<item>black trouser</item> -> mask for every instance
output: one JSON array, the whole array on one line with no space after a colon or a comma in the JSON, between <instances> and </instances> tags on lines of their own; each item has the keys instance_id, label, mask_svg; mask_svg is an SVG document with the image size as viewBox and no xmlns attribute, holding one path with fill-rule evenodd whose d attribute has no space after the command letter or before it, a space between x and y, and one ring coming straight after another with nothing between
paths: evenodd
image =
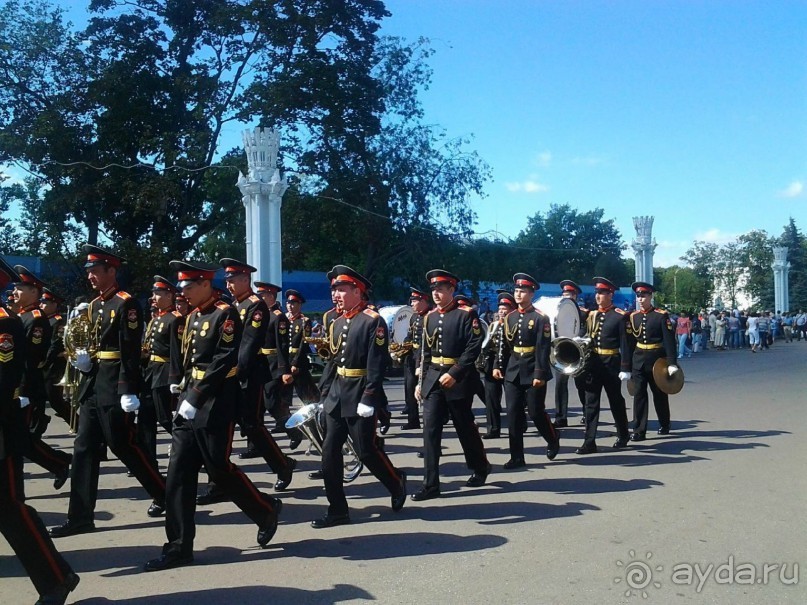
<instances>
[{"instance_id":1,"label":"black trouser","mask_svg":"<svg viewBox=\"0 0 807 605\"><path fill-rule=\"evenodd\" d=\"M487 371L484 375L485 402L486 412L487 429L488 433L494 432L500 432L501 428L503 381L494 379Z\"/></svg>"},{"instance_id":2,"label":"black trouser","mask_svg":"<svg viewBox=\"0 0 807 605\"><path fill-rule=\"evenodd\" d=\"M30 404L23 411L26 427L29 432L29 445L26 455L28 459L48 471L56 475L66 472L71 462L72 456L64 451L56 450L42 440L42 436L50 418L43 414L44 401L40 400L36 405L32 399Z\"/></svg>"},{"instance_id":3,"label":"black trouser","mask_svg":"<svg viewBox=\"0 0 807 605\"><path fill-rule=\"evenodd\" d=\"M452 419L469 468L476 472L487 473L488 464L483 443L474 420L472 409L473 394L461 399L447 399L444 390L437 384L428 394L423 405L424 437L424 488L440 488L439 468L442 435L445 415L449 412Z\"/></svg>"},{"instance_id":4,"label":"black trouser","mask_svg":"<svg viewBox=\"0 0 807 605\"><path fill-rule=\"evenodd\" d=\"M548 444L553 443L557 440L557 434L545 410L545 401L547 389L546 383L541 387L525 386L506 381L504 387L507 406L509 449L512 458L524 458L523 435L526 429L527 424L525 412L525 403L530 417L541 435Z\"/></svg>"},{"instance_id":5,"label":"black trouser","mask_svg":"<svg viewBox=\"0 0 807 605\"><path fill-rule=\"evenodd\" d=\"M558 371L553 368L552 372L555 380L555 386L554 390L555 396L555 418L566 420L568 416L569 388L570 377ZM585 407L585 390L580 379L574 378L574 384L577 391L581 407Z\"/></svg>"},{"instance_id":6,"label":"black trouser","mask_svg":"<svg viewBox=\"0 0 807 605\"><path fill-rule=\"evenodd\" d=\"M21 456L13 455L0 460L0 531L11 547L26 571L39 594L46 594L63 582L72 569L57 550L36 510L25 504L25 496L23 478L23 460ZM9 595L7 603L17 599Z\"/></svg>"},{"instance_id":7,"label":"black trouser","mask_svg":"<svg viewBox=\"0 0 807 605\"><path fill-rule=\"evenodd\" d=\"M626 408L626 403L621 390L621 381L618 376L620 369L620 359L618 355L608 356L600 356L593 352L585 380L586 400L584 412L586 421L584 445L589 446L595 445L601 405L601 393L605 390L616 427L618 438L624 440L629 439L629 433Z\"/></svg>"},{"instance_id":8,"label":"black trouser","mask_svg":"<svg viewBox=\"0 0 807 605\"><path fill-rule=\"evenodd\" d=\"M61 374L58 378L46 376L45 388L48 401L55 414L69 424L70 420L70 402L64 399L63 388L57 385L53 382L54 378L58 382L62 378Z\"/></svg>"},{"instance_id":9,"label":"black trouser","mask_svg":"<svg viewBox=\"0 0 807 605\"><path fill-rule=\"evenodd\" d=\"M414 360L414 356L410 354L405 357L403 362L404 378L404 390L405 410L407 414L407 425L420 427L420 417L418 401L415 396L415 392L419 379L416 373L416 365Z\"/></svg>"},{"instance_id":10,"label":"black trouser","mask_svg":"<svg viewBox=\"0 0 807 605\"><path fill-rule=\"evenodd\" d=\"M647 367L633 370L632 375L636 388L636 394L634 398L634 423L634 432L642 435L646 434L649 412L649 399L647 390L648 386L653 395L653 401L660 427L670 429L670 417L669 396L657 387L652 376L652 365Z\"/></svg>"},{"instance_id":11,"label":"black trouser","mask_svg":"<svg viewBox=\"0 0 807 605\"><path fill-rule=\"evenodd\" d=\"M141 394L140 401L140 406L137 413L137 432L138 442L143 449L152 461L154 466L158 466L156 453L157 447L157 416L154 399L151 390L147 389Z\"/></svg>"},{"instance_id":12,"label":"black trouser","mask_svg":"<svg viewBox=\"0 0 807 605\"><path fill-rule=\"evenodd\" d=\"M348 506L343 487L344 470L343 465L343 447L349 435L357 455L366 468L383 484L392 495L399 495L401 487L401 475L384 452L379 449L376 434L377 413L367 419L359 416L345 418L341 417L341 410L338 406L332 413L325 413L326 432L323 447L322 468L326 494L329 504L328 515L348 515Z\"/></svg>"},{"instance_id":13,"label":"black trouser","mask_svg":"<svg viewBox=\"0 0 807 605\"><path fill-rule=\"evenodd\" d=\"M195 515L199 470L203 465L211 480L215 482L219 490L223 493L259 527L263 526L274 512L273 499L259 491L242 470L230 461L234 428L233 422L223 427L212 427L196 426L194 422L177 417L172 433L172 443L167 480L166 513L166 530L167 542L163 548L163 553L176 552L186 555L192 554L196 529L194 515Z\"/></svg>"},{"instance_id":14,"label":"black trouser","mask_svg":"<svg viewBox=\"0 0 807 605\"><path fill-rule=\"evenodd\" d=\"M79 523L93 522L100 470L100 456L103 450L102 444L106 443L119 460L126 466L155 501L163 502L165 498L165 482L151 458L137 441L137 432L134 413L126 413L117 405L102 407L93 395L81 405L71 471L71 488L68 517L72 521Z\"/></svg>"}]
</instances>

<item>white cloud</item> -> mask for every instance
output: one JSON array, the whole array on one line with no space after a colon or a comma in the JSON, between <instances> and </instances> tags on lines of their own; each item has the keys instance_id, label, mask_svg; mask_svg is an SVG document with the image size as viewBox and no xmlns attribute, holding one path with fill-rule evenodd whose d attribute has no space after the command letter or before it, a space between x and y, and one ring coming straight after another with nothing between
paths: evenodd
<instances>
[{"instance_id":1,"label":"white cloud","mask_svg":"<svg viewBox=\"0 0 807 605\"><path fill-rule=\"evenodd\" d=\"M549 166L552 160L552 153L548 151L542 151L536 156L535 164L540 167L545 167Z\"/></svg>"},{"instance_id":2,"label":"white cloud","mask_svg":"<svg viewBox=\"0 0 807 605\"><path fill-rule=\"evenodd\" d=\"M533 194L534 193L543 193L549 191L549 186L539 182L536 177L531 177L521 182L509 182L505 183L506 189L511 192L516 193L520 192Z\"/></svg>"},{"instance_id":3,"label":"white cloud","mask_svg":"<svg viewBox=\"0 0 807 605\"><path fill-rule=\"evenodd\" d=\"M736 240L739 234L733 233L727 233L722 231L718 228L712 228L702 232L695 233L693 240L699 241L703 241L708 243L725 244Z\"/></svg>"},{"instance_id":4,"label":"white cloud","mask_svg":"<svg viewBox=\"0 0 807 605\"><path fill-rule=\"evenodd\" d=\"M790 198L794 198L800 196L804 191L804 184L800 181L794 181L789 184L787 188L779 192L780 197Z\"/></svg>"}]
</instances>

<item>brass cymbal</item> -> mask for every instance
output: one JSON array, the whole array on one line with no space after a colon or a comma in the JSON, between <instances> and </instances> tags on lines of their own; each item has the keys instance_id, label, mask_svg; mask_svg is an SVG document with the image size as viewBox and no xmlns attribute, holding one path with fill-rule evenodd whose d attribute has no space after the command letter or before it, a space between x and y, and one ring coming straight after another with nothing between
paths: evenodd
<instances>
[{"instance_id":1,"label":"brass cymbal","mask_svg":"<svg viewBox=\"0 0 807 605\"><path fill-rule=\"evenodd\" d=\"M683 370L680 365L677 372L670 376L668 372L668 364L667 359L662 357L655 362L652 371L654 380L658 388L663 392L670 395L679 393L683 387L685 379Z\"/></svg>"}]
</instances>

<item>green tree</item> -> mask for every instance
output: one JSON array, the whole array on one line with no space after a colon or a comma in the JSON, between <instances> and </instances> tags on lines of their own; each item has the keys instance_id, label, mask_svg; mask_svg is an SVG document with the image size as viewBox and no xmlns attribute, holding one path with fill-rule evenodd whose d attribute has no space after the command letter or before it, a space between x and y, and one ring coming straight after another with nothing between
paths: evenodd
<instances>
[{"instance_id":1,"label":"green tree","mask_svg":"<svg viewBox=\"0 0 807 605\"><path fill-rule=\"evenodd\" d=\"M738 241L741 247L741 264L746 268L746 280L742 289L750 298L752 307L772 309L774 304L774 288L772 267L773 259L772 247L777 244L775 239L768 236L767 232L763 230L754 230L739 236Z\"/></svg>"},{"instance_id":2,"label":"green tree","mask_svg":"<svg viewBox=\"0 0 807 605\"><path fill-rule=\"evenodd\" d=\"M789 301L791 310L807 310L807 241L791 216L779 240L779 245L788 247L788 260L791 266L789 272Z\"/></svg>"},{"instance_id":3,"label":"green tree","mask_svg":"<svg viewBox=\"0 0 807 605\"><path fill-rule=\"evenodd\" d=\"M691 269L699 279L702 286L702 291L697 297L699 301L699 306L706 308L712 307L714 303L715 288L717 281L717 270L716 270L719 246L711 242L695 241L692 246L680 259Z\"/></svg>"}]
</instances>

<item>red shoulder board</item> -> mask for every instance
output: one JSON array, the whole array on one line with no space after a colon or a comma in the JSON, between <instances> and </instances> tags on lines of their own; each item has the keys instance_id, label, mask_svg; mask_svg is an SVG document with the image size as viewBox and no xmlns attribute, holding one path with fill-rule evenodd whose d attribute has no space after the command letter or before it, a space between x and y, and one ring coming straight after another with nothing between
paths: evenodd
<instances>
[{"instance_id":1,"label":"red shoulder board","mask_svg":"<svg viewBox=\"0 0 807 605\"><path fill-rule=\"evenodd\" d=\"M130 294L126 292L121 290L116 293L116 297L117 296L124 300L127 300L131 298Z\"/></svg>"},{"instance_id":2,"label":"red shoulder board","mask_svg":"<svg viewBox=\"0 0 807 605\"><path fill-rule=\"evenodd\" d=\"M216 308L223 310L229 309L230 305L227 303L223 301L219 301L215 303Z\"/></svg>"},{"instance_id":3,"label":"red shoulder board","mask_svg":"<svg viewBox=\"0 0 807 605\"><path fill-rule=\"evenodd\" d=\"M278 309L274 309L273 312L276 316L281 316L284 314Z\"/></svg>"},{"instance_id":4,"label":"red shoulder board","mask_svg":"<svg viewBox=\"0 0 807 605\"><path fill-rule=\"evenodd\" d=\"M615 307L615 311L620 314L622 315L626 315L628 313L621 308Z\"/></svg>"},{"instance_id":5,"label":"red shoulder board","mask_svg":"<svg viewBox=\"0 0 807 605\"><path fill-rule=\"evenodd\" d=\"M259 302L260 300L260 299L257 295L253 294L249 297L249 299L250 301L255 302Z\"/></svg>"},{"instance_id":6,"label":"red shoulder board","mask_svg":"<svg viewBox=\"0 0 807 605\"><path fill-rule=\"evenodd\" d=\"M545 315L540 309L536 308L534 308L534 309L538 315L545 317L546 317L546 313Z\"/></svg>"},{"instance_id":7,"label":"red shoulder board","mask_svg":"<svg viewBox=\"0 0 807 605\"><path fill-rule=\"evenodd\" d=\"M10 317L10 315L8 311L5 308L1 307L0 308L0 318L6 318Z\"/></svg>"},{"instance_id":8,"label":"red shoulder board","mask_svg":"<svg viewBox=\"0 0 807 605\"><path fill-rule=\"evenodd\" d=\"M61 314L57 314L53 316L53 320L54 319L57 321L59 321L63 319L63 316L59 315Z\"/></svg>"},{"instance_id":9,"label":"red shoulder board","mask_svg":"<svg viewBox=\"0 0 807 605\"><path fill-rule=\"evenodd\" d=\"M379 314L373 310L368 308L363 309L363 313L373 318L375 318L379 317Z\"/></svg>"},{"instance_id":10,"label":"red shoulder board","mask_svg":"<svg viewBox=\"0 0 807 605\"><path fill-rule=\"evenodd\" d=\"M181 318L183 317L182 314L175 310L176 311L172 311L172 314L176 317Z\"/></svg>"},{"instance_id":11,"label":"red shoulder board","mask_svg":"<svg viewBox=\"0 0 807 605\"><path fill-rule=\"evenodd\" d=\"M458 305L457 307L458 309L466 312L470 312L474 310L473 309L469 307L461 306Z\"/></svg>"},{"instance_id":12,"label":"red shoulder board","mask_svg":"<svg viewBox=\"0 0 807 605\"><path fill-rule=\"evenodd\" d=\"M39 318L43 317L43 313L39 310L37 309L33 309L32 312L33 317L35 318Z\"/></svg>"},{"instance_id":13,"label":"red shoulder board","mask_svg":"<svg viewBox=\"0 0 807 605\"><path fill-rule=\"evenodd\" d=\"M668 311L664 310L665 309L654 308L654 311L663 314L668 314Z\"/></svg>"},{"instance_id":14,"label":"red shoulder board","mask_svg":"<svg viewBox=\"0 0 807 605\"><path fill-rule=\"evenodd\" d=\"M428 315L439 312L438 311L438 310L435 306L435 308L429 310L427 314Z\"/></svg>"}]
</instances>

